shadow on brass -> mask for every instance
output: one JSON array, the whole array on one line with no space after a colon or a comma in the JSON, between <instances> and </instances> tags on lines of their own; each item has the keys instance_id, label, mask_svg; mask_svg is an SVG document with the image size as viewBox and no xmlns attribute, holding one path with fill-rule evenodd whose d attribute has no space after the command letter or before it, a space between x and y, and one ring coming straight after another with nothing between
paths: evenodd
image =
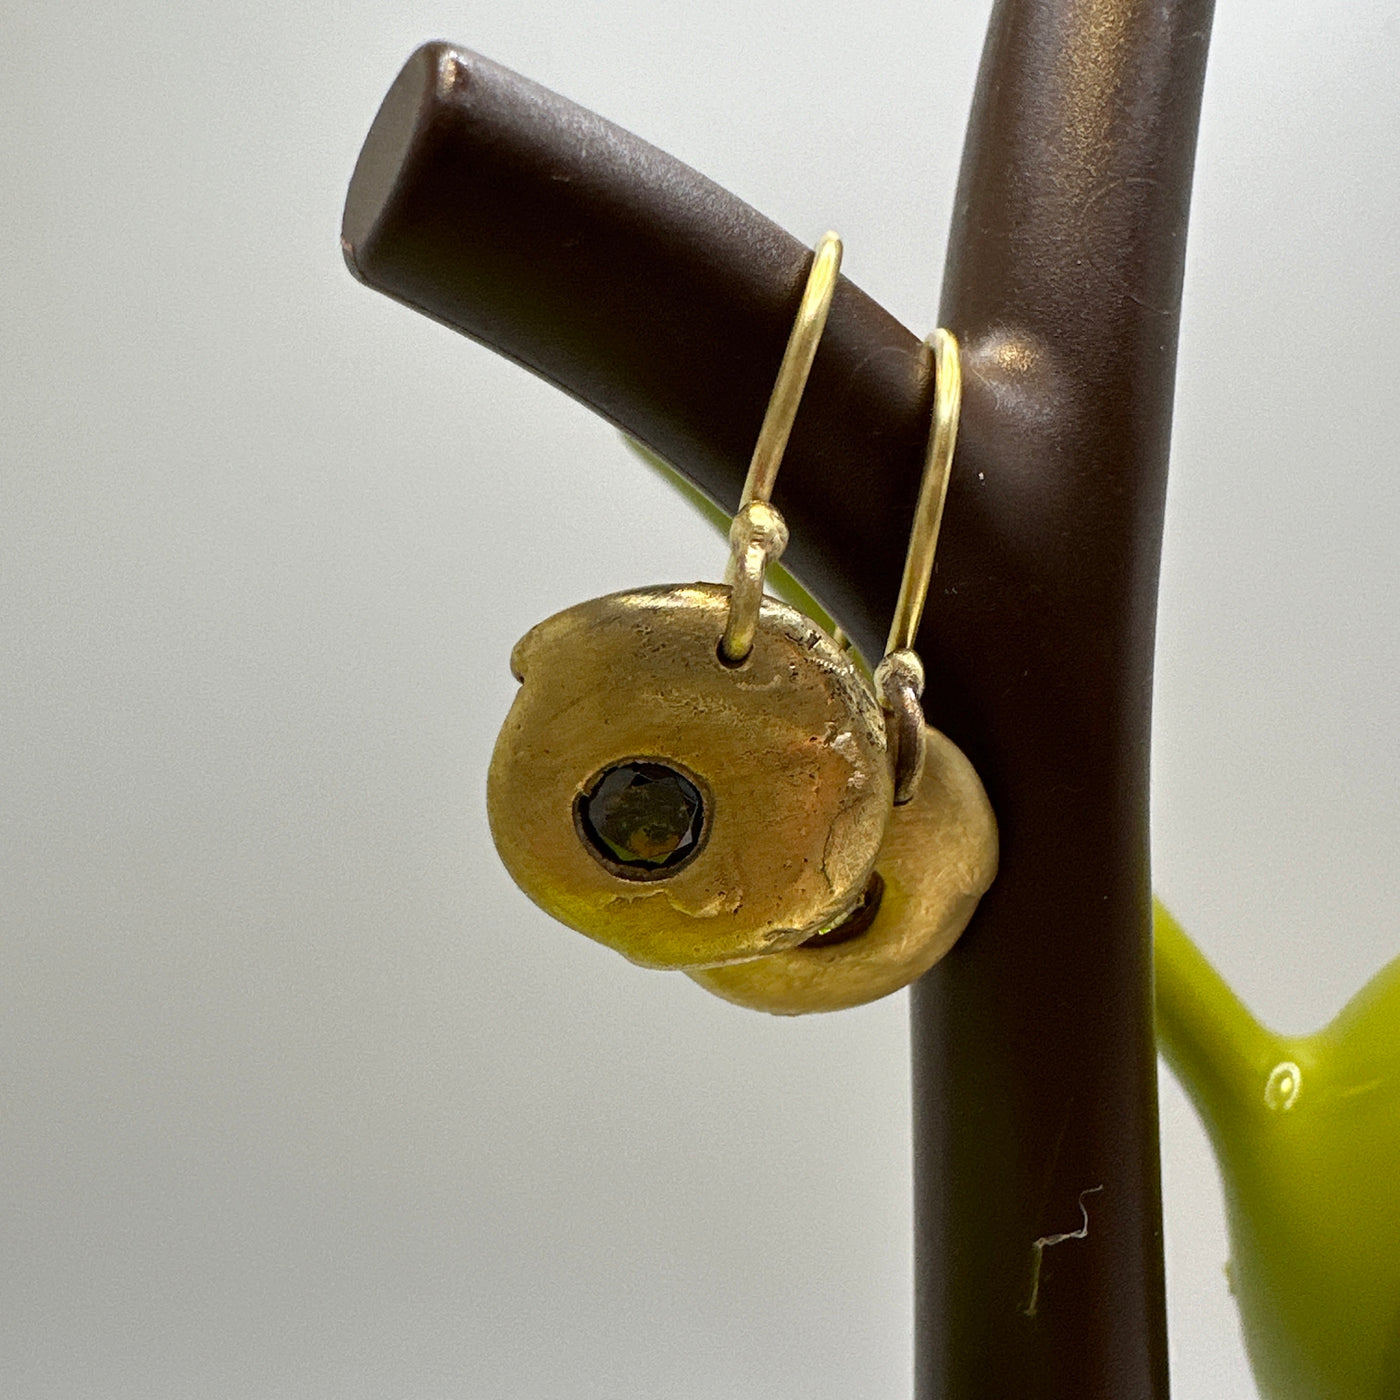
<instances>
[{"instance_id":1,"label":"shadow on brass","mask_svg":"<svg viewBox=\"0 0 1400 1400\"><path fill-rule=\"evenodd\" d=\"M884 883L877 909L866 930L853 937L842 937L839 927L793 948L738 965L689 972L710 993L748 1008L786 1015L845 1009L883 997L920 977L952 948L997 872L998 842L995 818L977 774L961 751L942 734L926 725L924 770L912 801L893 810L876 863L876 877Z\"/></svg>"}]
</instances>

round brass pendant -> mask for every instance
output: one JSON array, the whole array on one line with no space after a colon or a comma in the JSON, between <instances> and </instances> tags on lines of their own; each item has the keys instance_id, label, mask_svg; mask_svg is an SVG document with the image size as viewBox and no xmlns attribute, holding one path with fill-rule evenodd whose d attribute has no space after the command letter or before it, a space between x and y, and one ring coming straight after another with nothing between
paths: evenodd
<instances>
[{"instance_id":1,"label":"round brass pendant","mask_svg":"<svg viewBox=\"0 0 1400 1400\"><path fill-rule=\"evenodd\" d=\"M797 946L737 965L689 972L695 981L719 997L752 1009L787 1015L844 1009L881 998L920 977L953 946L997 872L998 830L987 796L973 767L957 746L936 730L924 726L925 762L919 786L911 802L894 809L874 868L883 885L877 910L860 933L842 941L840 928L806 946ZM864 913L856 913L852 926L864 921Z\"/></svg>"},{"instance_id":2,"label":"round brass pendant","mask_svg":"<svg viewBox=\"0 0 1400 1400\"><path fill-rule=\"evenodd\" d=\"M846 654L817 625L785 605L764 597L752 651L739 666L724 664L717 651L730 608L727 585L699 583L616 594L580 604L538 624L517 643L510 664L522 684L496 745L488 777L488 813L495 844L510 874L529 897L556 918L645 966L690 969L725 964L792 946L845 915L861 899L892 807L892 781L880 706Z\"/></svg>"}]
</instances>

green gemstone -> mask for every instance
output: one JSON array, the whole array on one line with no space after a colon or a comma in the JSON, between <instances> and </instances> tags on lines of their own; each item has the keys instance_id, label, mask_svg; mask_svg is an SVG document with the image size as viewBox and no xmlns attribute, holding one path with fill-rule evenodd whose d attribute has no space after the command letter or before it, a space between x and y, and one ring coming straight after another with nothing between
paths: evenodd
<instances>
[{"instance_id":1,"label":"green gemstone","mask_svg":"<svg viewBox=\"0 0 1400 1400\"><path fill-rule=\"evenodd\" d=\"M612 863L643 873L672 869L686 862L696 852L704 817L703 801L697 787L678 771L656 762L632 761L606 769L580 801L578 811L580 829L596 850Z\"/></svg>"}]
</instances>

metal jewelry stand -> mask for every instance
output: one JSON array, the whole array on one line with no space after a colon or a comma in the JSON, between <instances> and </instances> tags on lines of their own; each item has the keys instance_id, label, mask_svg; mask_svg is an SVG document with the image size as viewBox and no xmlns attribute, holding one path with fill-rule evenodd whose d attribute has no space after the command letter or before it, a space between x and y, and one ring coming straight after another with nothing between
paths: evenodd
<instances>
[{"instance_id":1,"label":"metal jewelry stand","mask_svg":"<svg viewBox=\"0 0 1400 1400\"><path fill-rule=\"evenodd\" d=\"M1130 1400L1168 1395L1152 1008L1147 786L1153 627L1185 234L1212 0L1000 0L994 8L965 149L940 317L964 347L965 399L945 529L918 647L928 669L927 716L968 754L982 775L1001 824L1001 873L957 948L913 989L917 1396L922 1400ZM721 503L736 501L811 255L802 244L692 170L606 121L473 54L433 43L409 59L370 130L347 198L342 246L356 277L530 368L646 444ZM839 285L774 500L793 529L788 561L869 655L877 655L899 586L900 554L918 489L932 394L929 364L918 338L847 281Z\"/></svg>"}]
</instances>

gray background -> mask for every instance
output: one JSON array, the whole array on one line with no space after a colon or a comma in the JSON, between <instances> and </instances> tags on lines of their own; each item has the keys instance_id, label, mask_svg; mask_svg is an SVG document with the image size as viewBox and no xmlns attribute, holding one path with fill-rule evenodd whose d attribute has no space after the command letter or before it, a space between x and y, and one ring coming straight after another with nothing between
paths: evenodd
<instances>
[{"instance_id":1,"label":"gray background","mask_svg":"<svg viewBox=\"0 0 1400 1400\"><path fill-rule=\"evenodd\" d=\"M448 36L525 72L672 150L810 241L831 225L847 238L847 272L914 329L931 326L963 126L988 3L809 4L531 1L6 5L0 49L0 325L0 1077L0 1394L17 1397L799 1398L909 1394L909 1168L906 998L805 1024L769 1021L712 1001L682 978L642 973L537 914L497 868L484 824L484 767L511 694L508 648L531 622L578 599L633 584L716 575L721 543L584 411L490 354L355 285L336 248L340 205L360 139L401 60L422 39ZM1237 0L1217 20L1193 217L1161 616L1153 814L1158 886L1254 1008L1285 1031L1320 1024L1397 948L1397 710L1400 304L1394 226L1400 210L1400 21L1392 4ZM1219 1186L1194 1118L1168 1082L1163 1110L1173 1361L1179 1398L1252 1396L1225 1281Z\"/></svg>"}]
</instances>

